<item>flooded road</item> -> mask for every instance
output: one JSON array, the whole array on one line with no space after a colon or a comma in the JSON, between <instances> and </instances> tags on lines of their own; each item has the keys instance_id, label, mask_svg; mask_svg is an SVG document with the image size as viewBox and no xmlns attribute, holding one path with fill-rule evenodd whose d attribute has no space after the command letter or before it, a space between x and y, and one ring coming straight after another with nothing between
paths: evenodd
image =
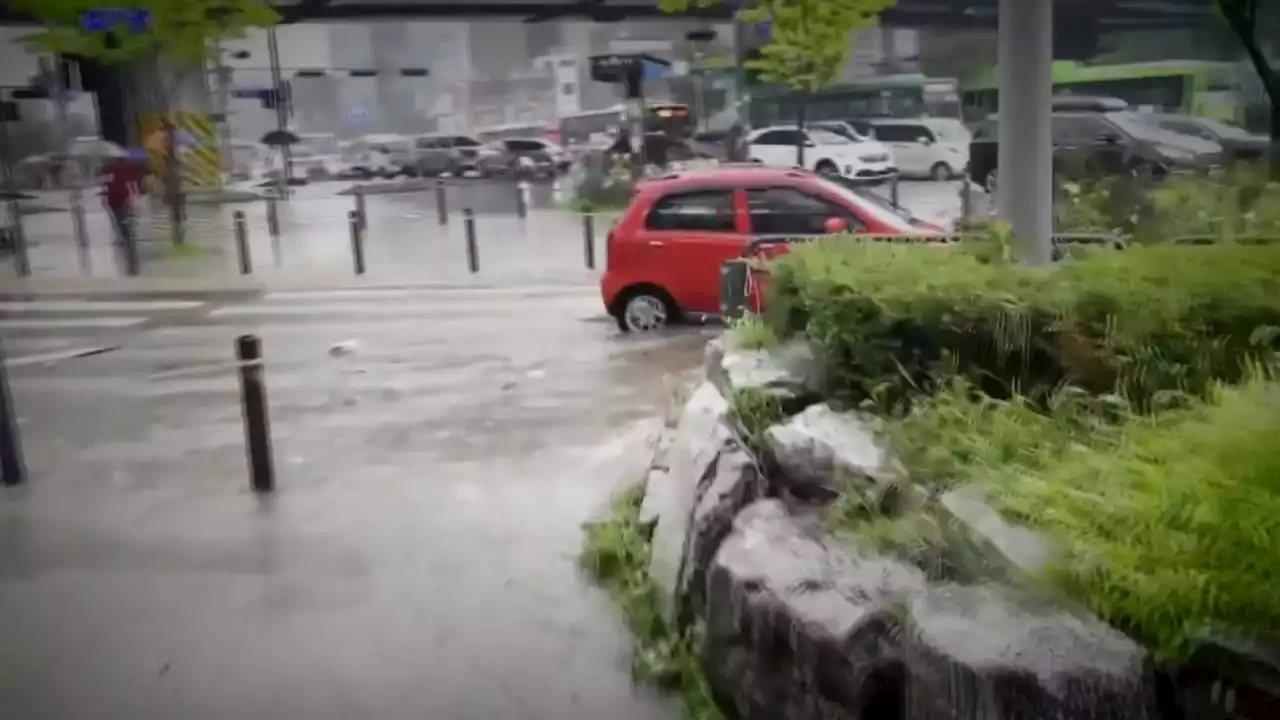
<instances>
[{"instance_id":1,"label":"flooded road","mask_svg":"<svg viewBox=\"0 0 1280 720\"><path fill-rule=\"evenodd\" d=\"M4 327L10 359L64 344L117 348L90 357L12 367L10 373L32 478L27 487L7 490L0 508L0 612L7 629L0 651L0 706L20 718L126 717L141 720L253 718L508 718L656 720L675 716L665 701L630 687L625 635L610 601L579 577L574 564L583 521L597 514L642 465L667 375L694 367L709 331L686 331L655 339L619 336L592 288L512 288L502 289L352 290L117 299L95 310L93 299L5 315L62 321ZM262 336L279 491L266 501L249 492L236 375L230 363L234 336L247 331Z\"/></svg>"}]
</instances>

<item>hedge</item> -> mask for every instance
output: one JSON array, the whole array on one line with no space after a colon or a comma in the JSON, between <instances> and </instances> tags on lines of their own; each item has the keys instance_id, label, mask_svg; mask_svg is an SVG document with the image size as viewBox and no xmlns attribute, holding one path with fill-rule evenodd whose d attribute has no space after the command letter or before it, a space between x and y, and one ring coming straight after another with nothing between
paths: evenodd
<instances>
[{"instance_id":1,"label":"hedge","mask_svg":"<svg viewBox=\"0 0 1280 720\"><path fill-rule=\"evenodd\" d=\"M934 393L943 378L959 375L995 398L1021 394L1040 404L1067 383L1097 395L1116 394L1144 409L1186 395L1203 396L1216 380L1239 381L1251 366L1280 347L1280 246L1225 243L1205 246L1149 245L1085 254L1043 270L1021 266L984 247L902 245L840 238L799 246L770 263L764 322L777 338L805 335L828 368L828 396L850 403L869 403L884 413L902 412L911 396Z\"/></svg>"},{"instance_id":2,"label":"hedge","mask_svg":"<svg viewBox=\"0 0 1280 720\"><path fill-rule=\"evenodd\" d=\"M1099 423L1092 403L1068 396L1050 414L1038 413L1021 400L999 401L973 394L961 383L947 387L886 426L893 447L914 477L940 486L975 485L1008 517L1043 532L1061 554L1042 579L1156 652L1159 660L1184 661L1199 642L1223 627L1252 636L1280 629L1280 442L1280 383L1257 378L1235 387L1213 387L1206 400L1154 416L1127 414L1121 423ZM857 526L862 518L849 517L844 522Z\"/></svg>"}]
</instances>

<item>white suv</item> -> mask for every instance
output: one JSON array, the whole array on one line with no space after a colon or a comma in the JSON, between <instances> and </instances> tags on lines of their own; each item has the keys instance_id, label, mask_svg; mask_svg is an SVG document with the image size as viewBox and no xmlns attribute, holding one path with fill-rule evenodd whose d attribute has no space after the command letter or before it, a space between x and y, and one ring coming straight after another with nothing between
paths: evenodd
<instances>
[{"instance_id":1,"label":"white suv","mask_svg":"<svg viewBox=\"0 0 1280 720\"><path fill-rule=\"evenodd\" d=\"M891 149L895 161L903 176L944 180L960 177L964 172L969 161L969 148L972 137L970 132L958 119L938 118L925 118L912 120L884 119L870 122L875 137Z\"/></svg>"},{"instance_id":2,"label":"white suv","mask_svg":"<svg viewBox=\"0 0 1280 720\"><path fill-rule=\"evenodd\" d=\"M804 143L804 167L824 175L837 176L868 183L883 182L898 173L890 154L883 146L873 141L857 141L832 131L816 127L800 130L794 126L772 126L757 130L748 136L749 157L752 161L773 166L796 166L796 145Z\"/></svg>"}]
</instances>

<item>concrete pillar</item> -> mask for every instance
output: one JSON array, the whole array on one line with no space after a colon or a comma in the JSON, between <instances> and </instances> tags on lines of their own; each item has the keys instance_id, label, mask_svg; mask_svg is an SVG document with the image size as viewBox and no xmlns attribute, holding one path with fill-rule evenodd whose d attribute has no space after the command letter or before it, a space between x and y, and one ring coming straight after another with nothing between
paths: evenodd
<instances>
[{"instance_id":1,"label":"concrete pillar","mask_svg":"<svg viewBox=\"0 0 1280 720\"><path fill-rule=\"evenodd\" d=\"M999 0L999 135L997 200L1000 217L1010 223L1019 258L1031 265L1046 265L1051 262L1053 221L1052 137L1051 133L1053 0Z\"/></svg>"}]
</instances>

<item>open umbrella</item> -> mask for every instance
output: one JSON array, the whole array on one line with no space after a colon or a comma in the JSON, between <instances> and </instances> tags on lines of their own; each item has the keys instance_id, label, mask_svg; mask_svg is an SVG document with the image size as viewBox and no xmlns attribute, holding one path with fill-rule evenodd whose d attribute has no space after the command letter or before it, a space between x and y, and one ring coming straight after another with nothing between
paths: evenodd
<instances>
[{"instance_id":1,"label":"open umbrella","mask_svg":"<svg viewBox=\"0 0 1280 720\"><path fill-rule=\"evenodd\" d=\"M278 147L295 145L301 142L301 138L296 134L287 130L278 129L265 133L260 139L261 144L271 147Z\"/></svg>"}]
</instances>

